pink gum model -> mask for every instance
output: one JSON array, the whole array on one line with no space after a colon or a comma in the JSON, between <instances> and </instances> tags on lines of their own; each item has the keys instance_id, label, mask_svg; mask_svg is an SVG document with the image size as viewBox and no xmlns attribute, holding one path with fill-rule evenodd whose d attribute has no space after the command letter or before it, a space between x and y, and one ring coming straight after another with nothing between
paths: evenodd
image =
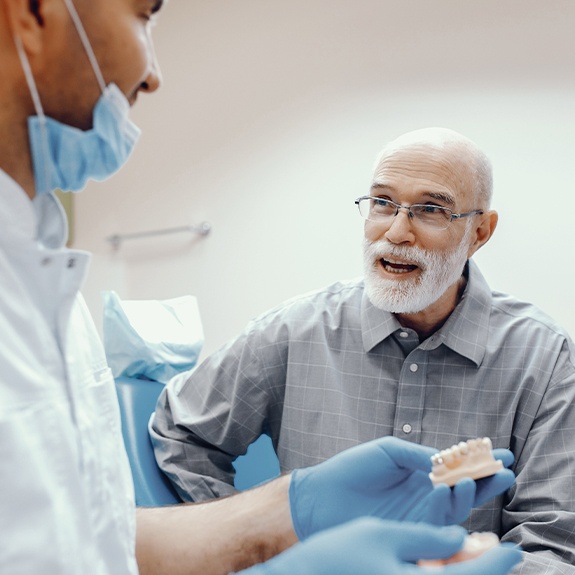
<instances>
[{"instance_id":1,"label":"pink gum model","mask_svg":"<svg viewBox=\"0 0 575 575\"><path fill-rule=\"evenodd\" d=\"M502 462L493 458L492 451L492 442L488 437L473 439L455 445L432 456L432 470L429 476L433 484L444 483L452 487L461 478L467 477L478 479L492 475L504 468Z\"/></svg>"}]
</instances>

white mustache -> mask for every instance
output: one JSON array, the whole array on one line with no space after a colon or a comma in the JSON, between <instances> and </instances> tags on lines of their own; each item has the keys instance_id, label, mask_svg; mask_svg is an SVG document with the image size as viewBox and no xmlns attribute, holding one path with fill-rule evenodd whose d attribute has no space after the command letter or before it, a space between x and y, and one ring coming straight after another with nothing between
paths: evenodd
<instances>
[{"instance_id":1,"label":"white mustache","mask_svg":"<svg viewBox=\"0 0 575 575\"><path fill-rule=\"evenodd\" d=\"M424 271L437 257L437 255L427 250L421 248L410 246L400 246L393 244L386 240L379 240L371 242L365 238L364 247L366 256L373 261L383 259L396 259L417 266Z\"/></svg>"}]
</instances>

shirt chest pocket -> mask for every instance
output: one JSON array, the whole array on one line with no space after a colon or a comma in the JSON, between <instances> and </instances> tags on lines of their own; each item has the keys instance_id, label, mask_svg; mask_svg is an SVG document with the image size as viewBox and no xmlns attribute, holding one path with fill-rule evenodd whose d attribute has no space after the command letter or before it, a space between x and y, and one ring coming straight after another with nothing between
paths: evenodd
<instances>
[{"instance_id":1,"label":"shirt chest pocket","mask_svg":"<svg viewBox=\"0 0 575 575\"><path fill-rule=\"evenodd\" d=\"M92 510L96 523L105 520L112 508L117 524L123 525L130 512L133 495L130 474L121 431L121 423L114 381L110 370L107 368L94 375L86 385L81 386L78 401L78 427L80 439L81 458L86 483L90 486L86 495L92 502ZM99 510L103 510L101 516Z\"/></svg>"}]
</instances>

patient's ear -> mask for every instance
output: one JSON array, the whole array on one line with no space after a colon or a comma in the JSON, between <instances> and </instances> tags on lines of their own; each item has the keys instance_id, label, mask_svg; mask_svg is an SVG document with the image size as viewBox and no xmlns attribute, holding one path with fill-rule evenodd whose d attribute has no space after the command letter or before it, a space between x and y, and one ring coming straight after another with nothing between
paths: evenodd
<instances>
[{"instance_id":1,"label":"patient's ear","mask_svg":"<svg viewBox=\"0 0 575 575\"><path fill-rule=\"evenodd\" d=\"M490 210L477 217L479 221L474 230L473 240L469 248L468 257L469 258L482 246L489 241L497 225L498 219L498 213L494 210Z\"/></svg>"}]
</instances>

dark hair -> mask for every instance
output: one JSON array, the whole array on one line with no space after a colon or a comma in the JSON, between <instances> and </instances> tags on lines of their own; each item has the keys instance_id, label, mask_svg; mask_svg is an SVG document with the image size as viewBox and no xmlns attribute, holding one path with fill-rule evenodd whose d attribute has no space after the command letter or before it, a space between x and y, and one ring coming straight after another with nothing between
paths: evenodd
<instances>
[{"instance_id":1,"label":"dark hair","mask_svg":"<svg viewBox=\"0 0 575 575\"><path fill-rule=\"evenodd\" d=\"M41 27L43 25L43 21L42 17L40 13L40 4L39 0L29 0L29 4L31 12L34 14L37 20Z\"/></svg>"}]
</instances>

